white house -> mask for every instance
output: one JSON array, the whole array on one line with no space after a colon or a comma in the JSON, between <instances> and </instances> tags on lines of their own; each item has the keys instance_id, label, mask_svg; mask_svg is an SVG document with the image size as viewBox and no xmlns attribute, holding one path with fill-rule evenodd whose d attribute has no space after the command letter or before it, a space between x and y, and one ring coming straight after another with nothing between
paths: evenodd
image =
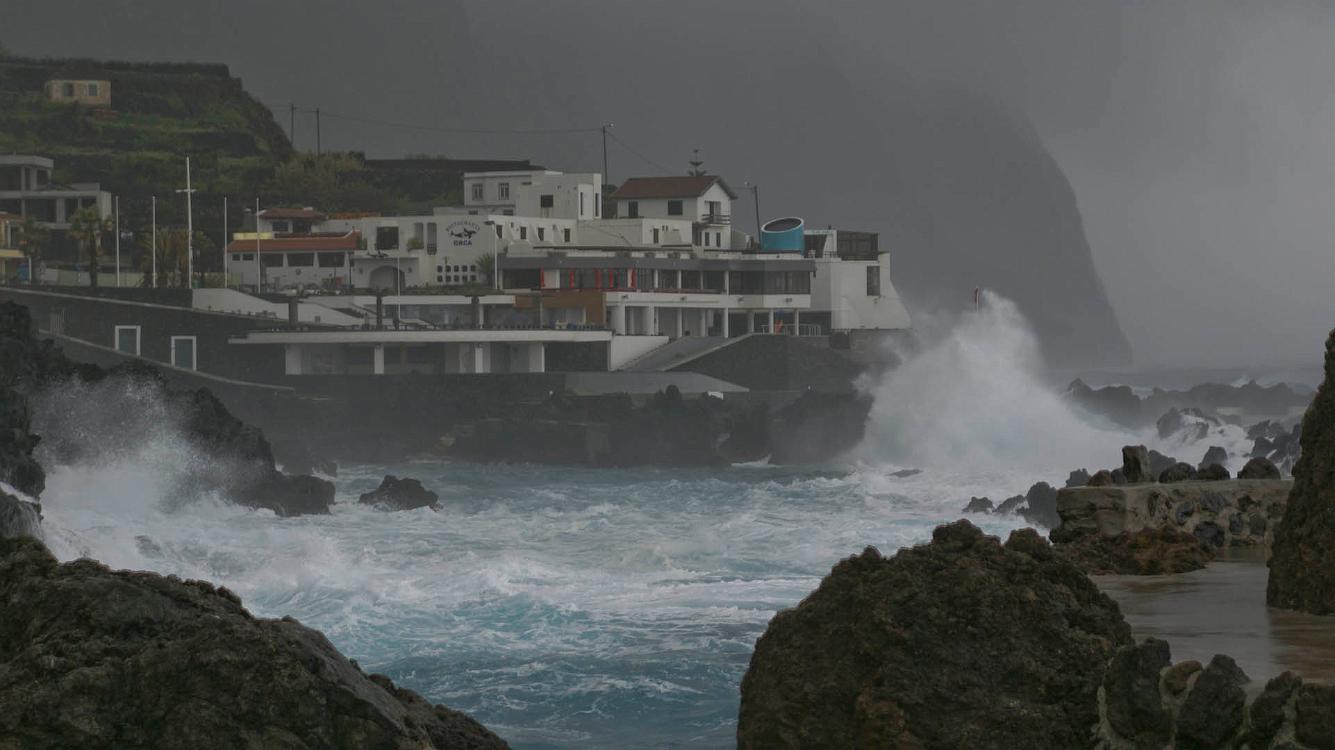
<instances>
[{"instance_id":1,"label":"white house","mask_svg":"<svg viewBox=\"0 0 1335 750\"><path fill-rule=\"evenodd\" d=\"M735 234L731 231L732 202L738 197L720 177L714 175L628 178L610 197L616 204L616 218L684 219L693 223L692 244L715 250L743 249L734 245Z\"/></svg>"}]
</instances>

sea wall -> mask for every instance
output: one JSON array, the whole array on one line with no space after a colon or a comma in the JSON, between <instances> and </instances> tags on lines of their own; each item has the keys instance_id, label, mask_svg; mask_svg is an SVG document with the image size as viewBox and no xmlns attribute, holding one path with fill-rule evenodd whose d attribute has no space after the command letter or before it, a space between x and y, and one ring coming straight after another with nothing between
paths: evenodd
<instances>
[{"instance_id":1,"label":"sea wall","mask_svg":"<svg viewBox=\"0 0 1335 750\"><path fill-rule=\"evenodd\" d=\"M1270 546L1277 523L1283 516L1293 481L1287 480L1236 479L1232 480L1067 488L1058 491L1057 511L1062 523L1052 534L1053 542L1072 542L1088 537L1116 538L1125 534L1166 529L1189 534L1208 547Z\"/></svg>"}]
</instances>

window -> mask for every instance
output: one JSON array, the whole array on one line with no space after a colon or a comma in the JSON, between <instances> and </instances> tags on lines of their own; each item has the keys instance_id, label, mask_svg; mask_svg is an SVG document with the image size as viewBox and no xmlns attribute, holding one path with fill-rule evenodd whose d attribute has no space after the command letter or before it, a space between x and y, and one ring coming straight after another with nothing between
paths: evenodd
<instances>
[{"instance_id":1,"label":"window","mask_svg":"<svg viewBox=\"0 0 1335 750\"><path fill-rule=\"evenodd\" d=\"M683 215L683 202L680 200L669 200L667 204L667 211L669 216L678 216Z\"/></svg>"},{"instance_id":2,"label":"window","mask_svg":"<svg viewBox=\"0 0 1335 750\"><path fill-rule=\"evenodd\" d=\"M64 97L69 98L73 98L75 94L74 93L74 83L67 82L62 85L62 92Z\"/></svg>"},{"instance_id":3,"label":"window","mask_svg":"<svg viewBox=\"0 0 1335 750\"><path fill-rule=\"evenodd\" d=\"M179 368L196 370L196 336L172 336L170 340L171 346L171 364Z\"/></svg>"},{"instance_id":4,"label":"window","mask_svg":"<svg viewBox=\"0 0 1335 750\"><path fill-rule=\"evenodd\" d=\"M99 85L95 82L91 82L86 85L86 90L87 96L92 97L97 97L99 94Z\"/></svg>"},{"instance_id":5,"label":"window","mask_svg":"<svg viewBox=\"0 0 1335 750\"><path fill-rule=\"evenodd\" d=\"M563 230L563 242L568 243L571 241L571 231L568 227Z\"/></svg>"},{"instance_id":6,"label":"window","mask_svg":"<svg viewBox=\"0 0 1335 750\"><path fill-rule=\"evenodd\" d=\"M527 240L527 227L521 226L519 229L519 236L520 240Z\"/></svg>"},{"instance_id":7,"label":"window","mask_svg":"<svg viewBox=\"0 0 1335 750\"><path fill-rule=\"evenodd\" d=\"M579 214L582 219L585 209L585 197L582 191L579 194L580 207L579 208Z\"/></svg>"},{"instance_id":8,"label":"window","mask_svg":"<svg viewBox=\"0 0 1335 750\"><path fill-rule=\"evenodd\" d=\"M881 293L880 288L879 265L873 265L866 268L866 290L867 296L880 296Z\"/></svg>"},{"instance_id":9,"label":"window","mask_svg":"<svg viewBox=\"0 0 1335 750\"><path fill-rule=\"evenodd\" d=\"M484 188L483 183L471 183L471 199L476 202L482 201L484 197Z\"/></svg>"},{"instance_id":10,"label":"window","mask_svg":"<svg viewBox=\"0 0 1335 750\"><path fill-rule=\"evenodd\" d=\"M539 226L536 231L537 231L537 239L540 241L544 241L545 237L545 228Z\"/></svg>"},{"instance_id":11,"label":"window","mask_svg":"<svg viewBox=\"0 0 1335 750\"><path fill-rule=\"evenodd\" d=\"M627 204L627 218L639 218L639 208L638 201L629 201Z\"/></svg>"},{"instance_id":12,"label":"window","mask_svg":"<svg viewBox=\"0 0 1335 750\"><path fill-rule=\"evenodd\" d=\"M540 196L540 208L552 208L554 205L554 196L551 194L545 194Z\"/></svg>"},{"instance_id":13,"label":"window","mask_svg":"<svg viewBox=\"0 0 1335 750\"><path fill-rule=\"evenodd\" d=\"M284 266L282 253L271 253L268 255L262 255L261 260L262 266L268 268L280 267Z\"/></svg>"},{"instance_id":14,"label":"window","mask_svg":"<svg viewBox=\"0 0 1335 750\"><path fill-rule=\"evenodd\" d=\"M656 227L652 229L652 244L656 245L660 243L660 230Z\"/></svg>"},{"instance_id":15,"label":"window","mask_svg":"<svg viewBox=\"0 0 1335 750\"><path fill-rule=\"evenodd\" d=\"M510 199L510 186L508 182L498 183L498 198L503 200Z\"/></svg>"},{"instance_id":16,"label":"window","mask_svg":"<svg viewBox=\"0 0 1335 750\"><path fill-rule=\"evenodd\" d=\"M722 248L721 236L721 232L715 232L715 247Z\"/></svg>"},{"instance_id":17,"label":"window","mask_svg":"<svg viewBox=\"0 0 1335 750\"><path fill-rule=\"evenodd\" d=\"M290 232L291 228L289 221L285 220L276 220L272 222L272 231L278 233L285 233Z\"/></svg>"},{"instance_id":18,"label":"window","mask_svg":"<svg viewBox=\"0 0 1335 750\"><path fill-rule=\"evenodd\" d=\"M115 326L114 333L116 351L137 356L140 356L140 326Z\"/></svg>"},{"instance_id":19,"label":"window","mask_svg":"<svg viewBox=\"0 0 1335 750\"><path fill-rule=\"evenodd\" d=\"M245 253L241 255L241 261L254 261L254 253Z\"/></svg>"},{"instance_id":20,"label":"window","mask_svg":"<svg viewBox=\"0 0 1335 750\"><path fill-rule=\"evenodd\" d=\"M242 259L242 255L238 253L234 253L231 258L233 262L240 262Z\"/></svg>"},{"instance_id":21,"label":"window","mask_svg":"<svg viewBox=\"0 0 1335 750\"><path fill-rule=\"evenodd\" d=\"M310 267L314 265L314 254L309 252L302 253L291 253L287 255L287 265L290 267Z\"/></svg>"},{"instance_id":22,"label":"window","mask_svg":"<svg viewBox=\"0 0 1335 750\"><path fill-rule=\"evenodd\" d=\"M377 227L376 234L375 248L378 250L397 250L399 245L399 230L397 226L390 226L388 227Z\"/></svg>"},{"instance_id":23,"label":"window","mask_svg":"<svg viewBox=\"0 0 1335 750\"><path fill-rule=\"evenodd\" d=\"M323 252L318 254L318 261L319 267L326 268L336 268L343 267L345 263L345 254L340 252Z\"/></svg>"},{"instance_id":24,"label":"window","mask_svg":"<svg viewBox=\"0 0 1335 750\"><path fill-rule=\"evenodd\" d=\"M710 234L706 232L702 234L703 242L703 246L708 247L710 246Z\"/></svg>"},{"instance_id":25,"label":"window","mask_svg":"<svg viewBox=\"0 0 1335 750\"><path fill-rule=\"evenodd\" d=\"M498 224L494 227L497 238L503 238L503 229L502 225Z\"/></svg>"}]
</instances>

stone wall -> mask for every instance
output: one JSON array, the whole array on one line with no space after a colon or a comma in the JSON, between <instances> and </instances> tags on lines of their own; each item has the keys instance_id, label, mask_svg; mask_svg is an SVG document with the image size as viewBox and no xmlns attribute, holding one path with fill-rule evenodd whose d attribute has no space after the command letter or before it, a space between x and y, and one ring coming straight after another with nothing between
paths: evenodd
<instances>
[{"instance_id":1,"label":"stone wall","mask_svg":"<svg viewBox=\"0 0 1335 750\"><path fill-rule=\"evenodd\" d=\"M1089 537L1113 538L1146 530L1170 529L1192 535L1207 547L1270 546L1277 523L1282 518L1293 482L1289 480L1225 480L1161 484L1153 483L1113 486L1065 488L1058 492L1056 508L1062 524L1052 535L1053 542L1070 542Z\"/></svg>"}]
</instances>

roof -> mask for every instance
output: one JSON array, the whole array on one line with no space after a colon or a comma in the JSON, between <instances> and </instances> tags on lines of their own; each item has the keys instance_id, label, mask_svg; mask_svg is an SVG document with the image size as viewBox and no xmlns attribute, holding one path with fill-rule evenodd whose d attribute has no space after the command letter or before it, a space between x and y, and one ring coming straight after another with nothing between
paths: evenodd
<instances>
[{"instance_id":1,"label":"roof","mask_svg":"<svg viewBox=\"0 0 1335 750\"><path fill-rule=\"evenodd\" d=\"M702 195L717 183L732 200L738 197L719 176L715 175L689 176L645 177L627 178L610 197L615 200L659 198L694 198Z\"/></svg>"},{"instance_id":2,"label":"roof","mask_svg":"<svg viewBox=\"0 0 1335 750\"><path fill-rule=\"evenodd\" d=\"M358 249L360 233L354 230L344 234L315 234L268 238L262 238L258 241L260 252L307 251L345 251ZM255 252L257 242L253 238L230 241L225 252Z\"/></svg>"},{"instance_id":3,"label":"roof","mask_svg":"<svg viewBox=\"0 0 1335 750\"><path fill-rule=\"evenodd\" d=\"M264 219L295 220L307 219L312 220L322 220L326 218L325 214L312 208L271 208L260 211L260 217Z\"/></svg>"}]
</instances>

